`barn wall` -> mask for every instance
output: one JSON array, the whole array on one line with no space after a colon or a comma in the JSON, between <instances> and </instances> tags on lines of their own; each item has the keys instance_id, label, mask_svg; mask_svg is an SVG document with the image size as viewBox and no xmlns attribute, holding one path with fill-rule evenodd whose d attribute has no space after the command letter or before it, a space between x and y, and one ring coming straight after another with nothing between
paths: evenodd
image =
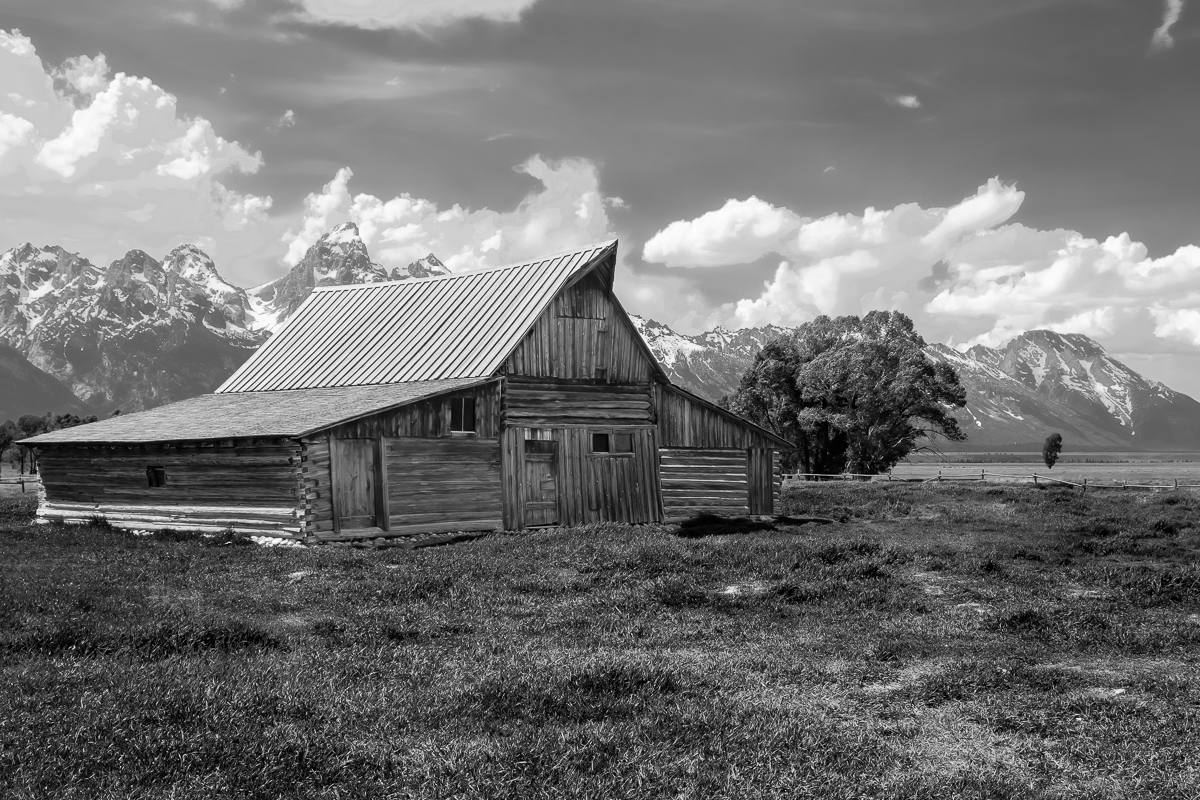
<instances>
[{"instance_id":1,"label":"barn wall","mask_svg":"<svg viewBox=\"0 0 1200 800\"><path fill-rule=\"evenodd\" d=\"M770 448L778 446L774 440L767 437L750 425L727 412L720 411L667 385L656 386L658 422L662 447L712 448L740 448L759 447Z\"/></svg>"},{"instance_id":2,"label":"barn wall","mask_svg":"<svg viewBox=\"0 0 1200 800\"><path fill-rule=\"evenodd\" d=\"M590 274L559 294L537 320L532 328L506 361L506 374L541 378L590 379L619 384L639 383L648 384L653 380L654 369L632 324L606 291L601 277Z\"/></svg>"},{"instance_id":3,"label":"barn wall","mask_svg":"<svg viewBox=\"0 0 1200 800\"><path fill-rule=\"evenodd\" d=\"M532 428L512 427L505 430L502 440L504 459L504 520L506 528L523 528L527 523L522 509L527 498L521 477L524 473L524 444L527 439L550 439L556 443L555 465L558 505L558 525L578 525L604 521L639 523L660 520L661 497L658 476L656 430L649 426L597 426L588 427ZM592 454L590 442L592 432L629 433L633 435L633 452L629 454Z\"/></svg>"},{"instance_id":4,"label":"barn wall","mask_svg":"<svg viewBox=\"0 0 1200 800\"><path fill-rule=\"evenodd\" d=\"M315 478L311 494L316 497L307 532L317 540L333 540L390 535L497 529L503 527L501 501L500 444L497 438L455 436L436 438L404 437L375 437L383 456L382 485L386 486L387 530L362 528L334 531L328 442L312 444L323 447L324 459L314 461Z\"/></svg>"},{"instance_id":5,"label":"barn wall","mask_svg":"<svg viewBox=\"0 0 1200 800\"><path fill-rule=\"evenodd\" d=\"M598 384L592 381L510 377L505 383L500 413L501 423L506 426L556 427L586 425L648 425L654 422L653 386L649 384L635 385Z\"/></svg>"},{"instance_id":6,"label":"barn wall","mask_svg":"<svg viewBox=\"0 0 1200 800\"><path fill-rule=\"evenodd\" d=\"M75 522L99 516L118 527L138 529L174 529L216 532L230 528L240 532L293 536L301 533L301 446L294 441L274 440L176 445L42 447L39 455L44 497L38 512L40 519ZM165 487L149 487L146 466L164 466L167 480Z\"/></svg>"},{"instance_id":7,"label":"barn wall","mask_svg":"<svg viewBox=\"0 0 1200 800\"><path fill-rule=\"evenodd\" d=\"M690 449L664 448L659 450L664 515L667 520L680 520L703 513L737 516L751 514L747 451L739 449Z\"/></svg>"},{"instance_id":8,"label":"barn wall","mask_svg":"<svg viewBox=\"0 0 1200 800\"><path fill-rule=\"evenodd\" d=\"M480 438L497 438L499 429L500 387L498 380L463 391L452 393L366 417L328 429L328 433L337 438L375 438L380 436L403 437L440 437L450 435L450 398L469 396L475 397L477 434Z\"/></svg>"}]
</instances>

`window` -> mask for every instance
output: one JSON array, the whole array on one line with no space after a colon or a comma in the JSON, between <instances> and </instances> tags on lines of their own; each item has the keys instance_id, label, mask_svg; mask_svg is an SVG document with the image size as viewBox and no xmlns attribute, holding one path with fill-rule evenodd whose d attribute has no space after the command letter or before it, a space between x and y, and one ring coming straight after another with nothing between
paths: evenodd
<instances>
[{"instance_id":1,"label":"window","mask_svg":"<svg viewBox=\"0 0 1200 800\"><path fill-rule=\"evenodd\" d=\"M451 433L472 433L476 432L475 407L475 401L473 397L456 397L450 399L450 409L451 413L450 428Z\"/></svg>"},{"instance_id":2,"label":"window","mask_svg":"<svg viewBox=\"0 0 1200 800\"><path fill-rule=\"evenodd\" d=\"M633 454L633 439L631 433L608 432L593 432L591 435L592 445L591 453L596 454Z\"/></svg>"},{"instance_id":3,"label":"window","mask_svg":"<svg viewBox=\"0 0 1200 800\"><path fill-rule=\"evenodd\" d=\"M524 442L524 453L529 454L533 453L552 454L555 452L555 442L551 440L542 440L526 439Z\"/></svg>"},{"instance_id":4,"label":"window","mask_svg":"<svg viewBox=\"0 0 1200 800\"><path fill-rule=\"evenodd\" d=\"M164 487L167 483L165 466L150 465L146 467L146 473L149 487L153 488Z\"/></svg>"}]
</instances>

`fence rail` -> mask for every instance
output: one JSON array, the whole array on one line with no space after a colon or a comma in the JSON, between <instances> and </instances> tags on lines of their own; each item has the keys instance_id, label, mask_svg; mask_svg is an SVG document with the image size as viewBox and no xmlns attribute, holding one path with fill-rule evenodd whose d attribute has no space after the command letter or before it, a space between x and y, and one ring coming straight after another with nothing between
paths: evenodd
<instances>
[{"instance_id":1,"label":"fence rail","mask_svg":"<svg viewBox=\"0 0 1200 800\"><path fill-rule=\"evenodd\" d=\"M791 480L815 478L836 481L848 481L858 479L865 479L872 482L904 482L921 484L939 482L985 482L990 478L1004 479L1002 482L1018 482L1030 480L1036 485L1042 482L1079 487L1084 493L1089 489L1147 489L1158 490L1188 488L1200 488L1200 483L1181 483L1178 478L1172 479L1172 483L1160 484L1147 484L1131 483L1127 480L1106 482L1083 478L1081 482L1070 481L1036 473L1027 474L980 471L978 475L944 475L940 469L938 475L926 478L918 477L896 478L891 473L877 474L843 473L837 474L805 473L783 473L782 480Z\"/></svg>"},{"instance_id":2,"label":"fence rail","mask_svg":"<svg viewBox=\"0 0 1200 800\"><path fill-rule=\"evenodd\" d=\"M21 484L22 493L27 492L26 485L36 487L41 479L36 475L26 475L24 476L0 478L0 485L5 484Z\"/></svg>"}]
</instances>

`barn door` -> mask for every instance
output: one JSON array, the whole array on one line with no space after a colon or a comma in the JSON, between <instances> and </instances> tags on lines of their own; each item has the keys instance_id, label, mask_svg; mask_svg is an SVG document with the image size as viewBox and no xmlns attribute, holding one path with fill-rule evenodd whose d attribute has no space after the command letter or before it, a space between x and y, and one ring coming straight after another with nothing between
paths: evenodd
<instances>
[{"instance_id":1,"label":"barn door","mask_svg":"<svg viewBox=\"0 0 1200 800\"><path fill-rule=\"evenodd\" d=\"M385 522L379 517L381 485L378 439L332 439L331 457L334 488L333 494L335 521L337 531L377 527L385 527Z\"/></svg>"},{"instance_id":2,"label":"barn door","mask_svg":"<svg viewBox=\"0 0 1200 800\"><path fill-rule=\"evenodd\" d=\"M549 440L526 439L524 445L522 472L522 495L524 499L524 526L553 525L559 523L558 504L558 489L556 479L556 464L557 442Z\"/></svg>"}]
</instances>

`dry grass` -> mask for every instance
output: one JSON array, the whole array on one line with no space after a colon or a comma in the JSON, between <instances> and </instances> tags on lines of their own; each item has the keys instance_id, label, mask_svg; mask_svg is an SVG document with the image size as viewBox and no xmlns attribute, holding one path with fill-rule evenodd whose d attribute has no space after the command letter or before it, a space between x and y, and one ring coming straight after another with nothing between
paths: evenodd
<instances>
[{"instance_id":1,"label":"dry grass","mask_svg":"<svg viewBox=\"0 0 1200 800\"><path fill-rule=\"evenodd\" d=\"M1200 728L1200 566L1200 501L1188 494L1088 496L1029 488L869 485L797 487L786 498L790 513L841 518L843 524L695 538L676 537L667 527L609 525L501 536L430 550L264 549L169 535L141 538L105 529L32 526L27 501L0 500L0 795L7 797L988 797L1197 797Z\"/></svg>"}]
</instances>

